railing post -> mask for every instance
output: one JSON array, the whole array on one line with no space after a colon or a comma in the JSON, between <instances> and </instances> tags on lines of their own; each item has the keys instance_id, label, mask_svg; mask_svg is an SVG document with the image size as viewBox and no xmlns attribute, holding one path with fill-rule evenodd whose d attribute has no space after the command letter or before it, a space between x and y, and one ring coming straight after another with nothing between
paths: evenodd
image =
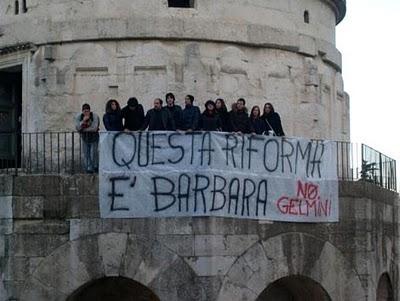
<instances>
[{"instance_id":1,"label":"railing post","mask_svg":"<svg viewBox=\"0 0 400 301\"><path fill-rule=\"evenodd\" d=\"M74 174L74 146L75 148L74 141L74 136L75 132L72 132L71 149L71 157L72 155L71 162L72 166L71 167L71 174Z\"/></svg>"},{"instance_id":2,"label":"railing post","mask_svg":"<svg viewBox=\"0 0 400 301\"><path fill-rule=\"evenodd\" d=\"M382 159L382 155L379 151L379 170L380 176L379 174L380 178L380 186L383 187L383 172Z\"/></svg>"},{"instance_id":3,"label":"railing post","mask_svg":"<svg viewBox=\"0 0 400 301\"><path fill-rule=\"evenodd\" d=\"M17 177L18 173L18 144L17 139L18 139L17 135L17 131L15 131L14 134L15 138L14 136L14 158L15 164L14 162L15 167L15 171L14 172Z\"/></svg>"}]
</instances>

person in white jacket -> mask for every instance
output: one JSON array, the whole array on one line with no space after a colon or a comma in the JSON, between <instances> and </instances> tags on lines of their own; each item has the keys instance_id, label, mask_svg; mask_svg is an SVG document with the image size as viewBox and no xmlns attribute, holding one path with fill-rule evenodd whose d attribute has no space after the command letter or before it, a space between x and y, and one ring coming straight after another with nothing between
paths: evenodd
<instances>
[{"instance_id":1,"label":"person in white jacket","mask_svg":"<svg viewBox=\"0 0 400 301\"><path fill-rule=\"evenodd\" d=\"M82 112L77 114L75 117L75 124L76 130L80 133L84 158L84 167L87 173L93 173L98 171L98 154L99 130L100 120L98 115L90 111L90 104L85 103L82 107Z\"/></svg>"}]
</instances>

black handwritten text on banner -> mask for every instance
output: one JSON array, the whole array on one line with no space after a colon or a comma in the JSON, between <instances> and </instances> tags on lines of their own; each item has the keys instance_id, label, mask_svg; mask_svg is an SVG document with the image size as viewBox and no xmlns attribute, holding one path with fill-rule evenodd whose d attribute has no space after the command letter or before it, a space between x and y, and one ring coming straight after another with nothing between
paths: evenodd
<instances>
[{"instance_id":1,"label":"black handwritten text on banner","mask_svg":"<svg viewBox=\"0 0 400 301\"><path fill-rule=\"evenodd\" d=\"M119 218L189 216L215 216L296 222L338 222L338 183L336 171L336 154L335 143L328 141L313 141L306 139L270 137L266 136L211 132L193 132L184 134L176 132L154 132L114 133L101 133L100 154L100 185L99 194L101 214L102 218Z\"/></svg>"}]
</instances>

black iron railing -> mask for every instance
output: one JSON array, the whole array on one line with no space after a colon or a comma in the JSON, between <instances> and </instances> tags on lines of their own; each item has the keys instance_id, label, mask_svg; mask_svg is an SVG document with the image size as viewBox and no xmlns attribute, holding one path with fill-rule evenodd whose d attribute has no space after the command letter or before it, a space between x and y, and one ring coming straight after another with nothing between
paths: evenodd
<instances>
[{"instance_id":1,"label":"black iron railing","mask_svg":"<svg viewBox=\"0 0 400 301\"><path fill-rule=\"evenodd\" d=\"M348 142L336 142L337 148L337 160L338 176L340 180L351 181L365 181L373 183L389 190L397 191L396 160L395 160L364 144L359 144Z\"/></svg>"},{"instance_id":2,"label":"black iron railing","mask_svg":"<svg viewBox=\"0 0 400 301\"><path fill-rule=\"evenodd\" d=\"M4 173L18 175L19 173L28 174L72 174L84 172L83 165L84 161L82 145L79 132L42 132L40 133L0 133L0 174ZM396 161L364 144L336 141L337 157L337 167L338 179L346 181L365 181L370 182L389 190L397 191L396 172Z\"/></svg>"}]
</instances>

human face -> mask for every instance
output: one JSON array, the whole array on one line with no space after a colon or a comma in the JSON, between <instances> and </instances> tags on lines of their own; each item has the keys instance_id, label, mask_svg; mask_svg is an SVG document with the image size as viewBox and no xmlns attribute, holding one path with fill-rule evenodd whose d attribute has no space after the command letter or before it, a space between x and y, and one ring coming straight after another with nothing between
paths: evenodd
<instances>
[{"instance_id":1,"label":"human face","mask_svg":"<svg viewBox=\"0 0 400 301\"><path fill-rule=\"evenodd\" d=\"M272 110L271 106L269 104L265 104L264 109L264 113L269 114Z\"/></svg>"},{"instance_id":2,"label":"human face","mask_svg":"<svg viewBox=\"0 0 400 301\"><path fill-rule=\"evenodd\" d=\"M82 112L85 116L88 116L90 113L90 109L83 109Z\"/></svg>"},{"instance_id":3,"label":"human face","mask_svg":"<svg viewBox=\"0 0 400 301\"><path fill-rule=\"evenodd\" d=\"M208 112L209 111L213 111L214 109L214 105L212 104L208 104L207 107Z\"/></svg>"},{"instance_id":4,"label":"human face","mask_svg":"<svg viewBox=\"0 0 400 301\"><path fill-rule=\"evenodd\" d=\"M259 117L260 113L260 109L257 107L256 106L253 110L252 117Z\"/></svg>"},{"instance_id":5,"label":"human face","mask_svg":"<svg viewBox=\"0 0 400 301\"><path fill-rule=\"evenodd\" d=\"M222 108L222 102L219 100L217 100L215 106L216 104L216 109L218 109L218 110Z\"/></svg>"},{"instance_id":6,"label":"human face","mask_svg":"<svg viewBox=\"0 0 400 301\"><path fill-rule=\"evenodd\" d=\"M244 105L243 101L237 101L237 109L238 111L242 111L244 109Z\"/></svg>"},{"instance_id":7,"label":"human face","mask_svg":"<svg viewBox=\"0 0 400 301\"><path fill-rule=\"evenodd\" d=\"M154 102L154 109L159 110L161 109L161 103L159 99L155 99Z\"/></svg>"},{"instance_id":8,"label":"human face","mask_svg":"<svg viewBox=\"0 0 400 301\"><path fill-rule=\"evenodd\" d=\"M117 106L116 102L112 102L111 104L111 108L113 111L117 110Z\"/></svg>"},{"instance_id":9,"label":"human face","mask_svg":"<svg viewBox=\"0 0 400 301\"><path fill-rule=\"evenodd\" d=\"M173 106L174 104L174 99L170 96L168 96L166 101L168 106Z\"/></svg>"},{"instance_id":10,"label":"human face","mask_svg":"<svg viewBox=\"0 0 400 301\"><path fill-rule=\"evenodd\" d=\"M185 105L191 105L191 101L189 97L186 96L185 99Z\"/></svg>"}]
</instances>

